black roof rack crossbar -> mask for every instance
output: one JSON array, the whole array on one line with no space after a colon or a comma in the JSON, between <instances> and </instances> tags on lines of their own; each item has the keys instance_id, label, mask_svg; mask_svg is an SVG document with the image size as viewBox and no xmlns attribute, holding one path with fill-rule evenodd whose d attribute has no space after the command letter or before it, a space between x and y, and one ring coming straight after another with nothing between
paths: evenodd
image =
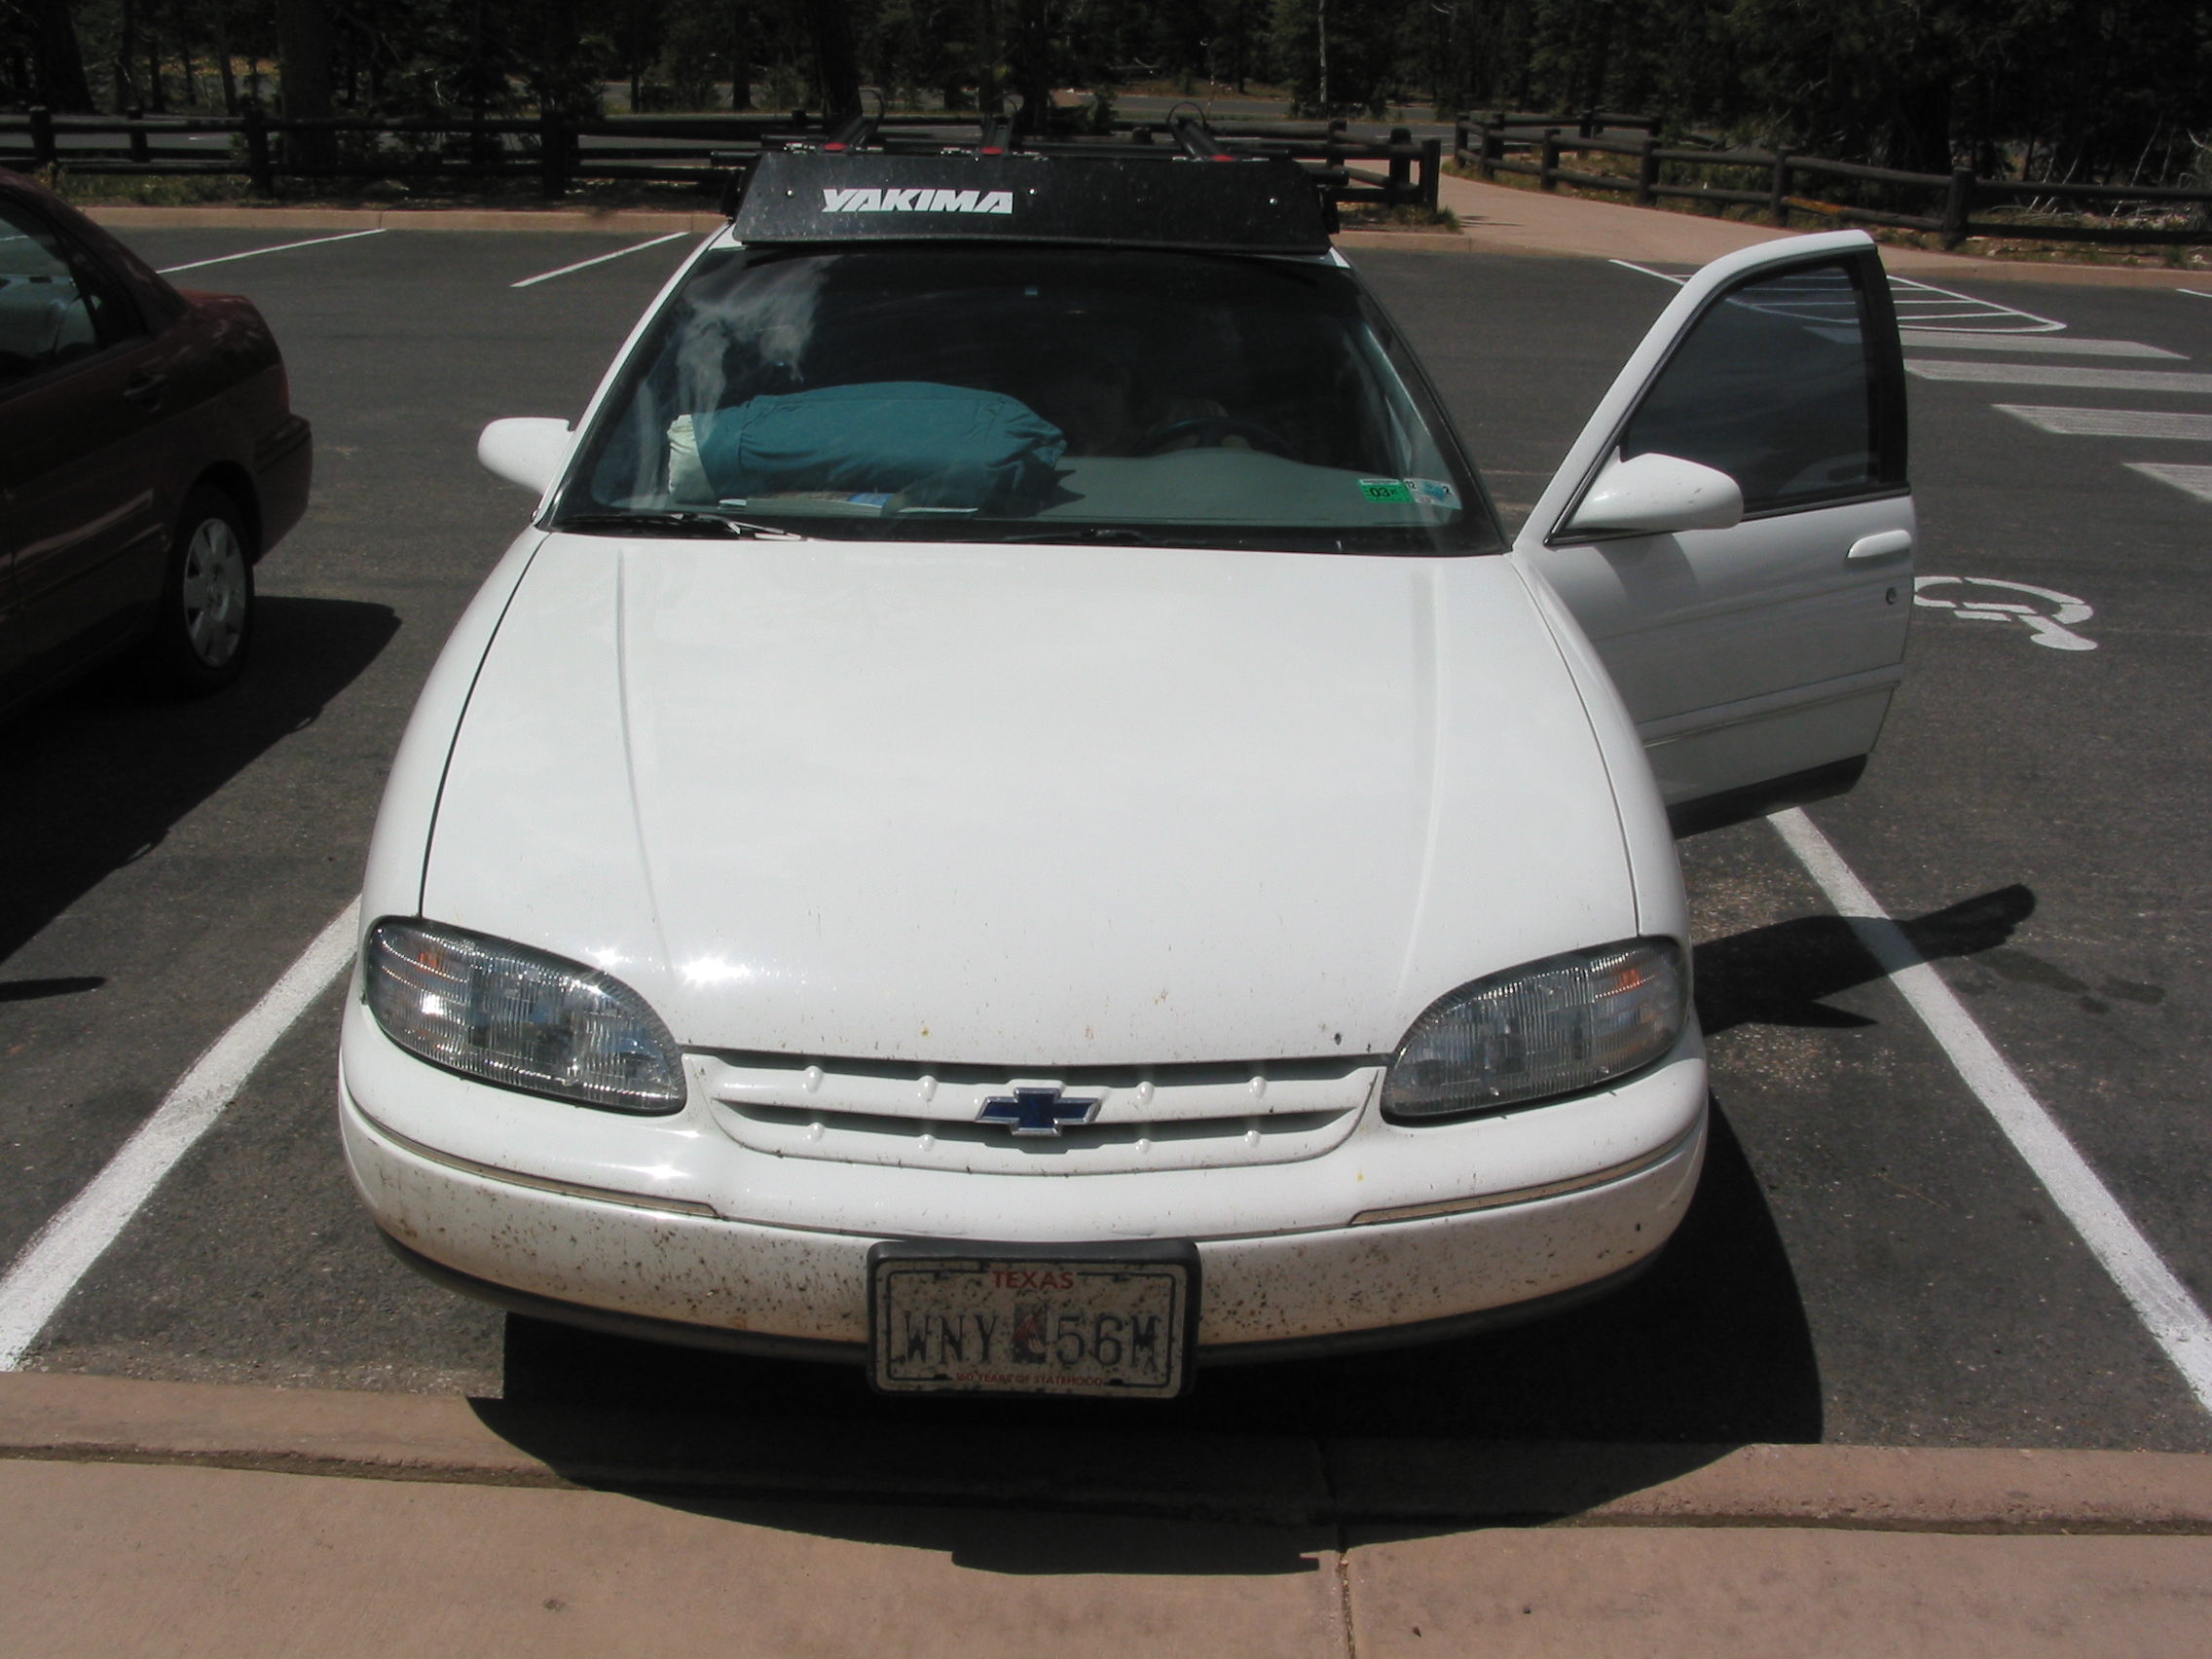
<instances>
[{"instance_id":1,"label":"black roof rack crossbar","mask_svg":"<svg viewBox=\"0 0 2212 1659\"><path fill-rule=\"evenodd\" d=\"M821 148L831 152L863 150L873 141L883 113L879 109L876 113L854 112L826 136Z\"/></svg>"},{"instance_id":2,"label":"black roof rack crossbar","mask_svg":"<svg viewBox=\"0 0 2212 1659\"><path fill-rule=\"evenodd\" d=\"M1198 160L1217 160L1230 159L1230 153L1221 140L1216 137L1201 116L1170 116L1170 130L1186 155Z\"/></svg>"}]
</instances>

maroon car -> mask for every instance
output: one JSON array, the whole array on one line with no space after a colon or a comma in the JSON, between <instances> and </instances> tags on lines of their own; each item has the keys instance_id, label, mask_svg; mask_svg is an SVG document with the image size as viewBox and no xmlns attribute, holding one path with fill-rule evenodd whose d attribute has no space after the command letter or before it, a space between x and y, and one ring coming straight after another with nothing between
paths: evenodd
<instances>
[{"instance_id":1,"label":"maroon car","mask_svg":"<svg viewBox=\"0 0 2212 1659\"><path fill-rule=\"evenodd\" d=\"M237 677L253 638L253 563L301 518L313 473L310 424L290 411L285 368L270 328L244 298L178 291L83 214L29 179L0 169L0 710L17 705L99 661L135 649L178 691L210 691Z\"/></svg>"}]
</instances>

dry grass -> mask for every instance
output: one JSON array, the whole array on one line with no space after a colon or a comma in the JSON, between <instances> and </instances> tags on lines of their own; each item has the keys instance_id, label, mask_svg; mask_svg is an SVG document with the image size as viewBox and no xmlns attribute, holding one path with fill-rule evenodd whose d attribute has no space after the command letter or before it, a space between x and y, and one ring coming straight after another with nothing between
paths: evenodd
<instances>
[{"instance_id":1,"label":"dry grass","mask_svg":"<svg viewBox=\"0 0 2212 1659\"><path fill-rule=\"evenodd\" d=\"M1457 233L1462 227L1457 214L1448 207L1429 208L1417 205L1388 205L1378 203L1357 203L1345 206L1340 210L1342 229L1353 230Z\"/></svg>"}]
</instances>

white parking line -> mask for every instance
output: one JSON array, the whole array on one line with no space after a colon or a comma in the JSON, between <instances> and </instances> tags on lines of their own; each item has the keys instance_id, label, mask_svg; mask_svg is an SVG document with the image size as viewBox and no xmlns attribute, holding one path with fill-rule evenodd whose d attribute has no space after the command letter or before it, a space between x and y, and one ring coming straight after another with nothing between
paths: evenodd
<instances>
[{"instance_id":1,"label":"white parking line","mask_svg":"<svg viewBox=\"0 0 2212 1659\"><path fill-rule=\"evenodd\" d=\"M2129 469L2172 486L2202 500L2212 503L2212 465L2194 465L2150 462L2125 462Z\"/></svg>"},{"instance_id":2,"label":"white parking line","mask_svg":"<svg viewBox=\"0 0 2212 1659\"><path fill-rule=\"evenodd\" d=\"M2212 374L2076 367L2064 365L1971 362L1911 359L1905 365L1909 374L1926 380L1992 384L2055 386L2088 389L2125 390L2197 394L2212 392Z\"/></svg>"},{"instance_id":3,"label":"white parking line","mask_svg":"<svg viewBox=\"0 0 2212 1659\"><path fill-rule=\"evenodd\" d=\"M1957 998L1800 808L1772 814L1769 821L1926 1026L1961 1076L2136 1311L2154 1339L2177 1368L2201 1405L2212 1412L2212 1323L2041 1103L2035 1098Z\"/></svg>"},{"instance_id":4,"label":"white parking line","mask_svg":"<svg viewBox=\"0 0 2212 1659\"><path fill-rule=\"evenodd\" d=\"M2016 346L2024 336L2053 333L2066 329L2066 323L1892 274L1888 276L1893 304L1909 344L1915 332L1941 336L1928 344L1954 344L1960 335L1997 337ZM1679 286L1688 277L1615 257L1607 262ZM2168 355L2151 349L2123 354Z\"/></svg>"},{"instance_id":5,"label":"white parking line","mask_svg":"<svg viewBox=\"0 0 2212 1659\"><path fill-rule=\"evenodd\" d=\"M2057 333L2067 328L2063 322L1893 274L1888 277L1900 327L1944 323L1944 331L2011 335Z\"/></svg>"},{"instance_id":6,"label":"white parking line","mask_svg":"<svg viewBox=\"0 0 2212 1659\"><path fill-rule=\"evenodd\" d=\"M170 1171L227 1109L255 1068L310 1005L350 964L354 953L359 903L357 899L330 923L257 1003L202 1056L93 1179L30 1239L0 1281L0 1372L17 1370L48 1321Z\"/></svg>"},{"instance_id":7,"label":"white parking line","mask_svg":"<svg viewBox=\"0 0 2212 1659\"><path fill-rule=\"evenodd\" d=\"M687 236L689 232L676 232L599 256L540 274L510 284L512 288L525 288L563 276L609 261Z\"/></svg>"},{"instance_id":8,"label":"white parking line","mask_svg":"<svg viewBox=\"0 0 2212 1659\"><path fill-rule=\"evenodd\" d=\"M284 244L278 244L161 269L159 274L166 275L276 252L284 251L385 234L385 228L379 228L346 233Z\"/></svg>"},{"instance_id":9,"label":"white parking line","mask_svg":"<svg viewBox=\"0 0 2212 1659\"><path fill-rule=\"evenodd\" d=\"M2212 441L2212 415L2164 412L1997 404L1992 407L2046 432L2057 434Z\"/></svg>"},{"instance_id":10,"label":"white parking line","mask_svg":"<svg viewBox=\"0 0 2212 1659\"><path fill-rule=\"evenodd\" d=\"M1930 329L1902 328L1899 335L1904 346L1914 348L2058 354L2096 355L2185 360L2187 355L2134 341Z\"/></svg>"}]
</instances>

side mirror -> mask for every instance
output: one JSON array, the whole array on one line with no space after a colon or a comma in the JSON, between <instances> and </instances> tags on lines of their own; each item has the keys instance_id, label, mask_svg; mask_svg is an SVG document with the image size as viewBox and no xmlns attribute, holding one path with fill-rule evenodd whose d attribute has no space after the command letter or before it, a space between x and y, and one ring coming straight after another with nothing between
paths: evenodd
<instances>
[{"instance_id":1,"label":"side mirror","mask_svg":"<svg viewBox=\"0 0 2212 1659\"><path fill-rule=\"evenodd\" d=\"M552 418L512 418L494 421L483 429L476 451L480 462L495 475L542 496L558 479L568 460L575 436L568 423Z\"/></svg>"},{"instance_id":2,"label":"side mirror","mask_svg":"<svg viewBox=\"0 0 2212 1659\"><path fill-rule=\"evenodd\" d=\"M1656 534L1697 529L1728 529L1739 523L1743 515L1742 491L1734 479L1721 471L1680 458L1651 453L1624 461L1617 455L1607 462L1567 528L1572 532L1639 532Z\"/></svg>"}]
</instances>

